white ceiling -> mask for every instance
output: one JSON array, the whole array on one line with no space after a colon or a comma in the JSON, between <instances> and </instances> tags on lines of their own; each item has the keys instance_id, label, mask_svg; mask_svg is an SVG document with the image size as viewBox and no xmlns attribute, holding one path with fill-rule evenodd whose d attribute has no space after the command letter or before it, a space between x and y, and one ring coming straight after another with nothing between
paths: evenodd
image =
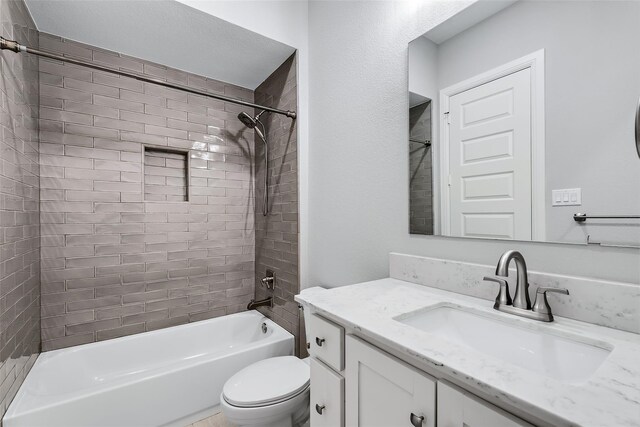
<instances>
[{"instance_id":1,"label":"white ceiling","mask_svg":"<svg viewBox=\"0 0 640 427\"><path fill-rule=\"evenodd\" d=\"M294 52L294 48L195 9L173 0L145 0L137 1L103 0L88 1L76 0L25 0L39 30L73 40L129 55L226 82L253 90Z\"/></svg>"}]
</instances>

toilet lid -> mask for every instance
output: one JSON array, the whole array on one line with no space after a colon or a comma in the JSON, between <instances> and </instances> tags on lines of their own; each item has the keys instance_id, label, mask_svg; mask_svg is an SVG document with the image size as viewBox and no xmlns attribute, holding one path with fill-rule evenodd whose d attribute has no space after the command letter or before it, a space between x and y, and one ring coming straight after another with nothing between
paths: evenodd
<instances>
[{"instance_id":1,"label":"toilet lid","mask_svg":"<svg viewBox=\"0 0 640 427\"><path fill-rule=\"evenodd\" d=\"M309 386L310 376L310 369L308 364L293 356L285 356L266 359L255 363L243 369L231 377L225 384L223 388L223 397L231 405L242 407L251 407L262 406L283 401L298 394Z\"/></svg>"}]
</instances>

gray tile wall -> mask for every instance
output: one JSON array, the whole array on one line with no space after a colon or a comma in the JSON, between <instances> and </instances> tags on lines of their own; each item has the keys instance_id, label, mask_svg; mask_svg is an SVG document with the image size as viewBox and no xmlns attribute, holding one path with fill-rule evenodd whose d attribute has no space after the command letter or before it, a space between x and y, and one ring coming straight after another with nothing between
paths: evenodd
<instances>
[{"instance_id":1,"label":"gray tile wall","mask_svg":"<svg viewBox=\"0 0 640 427\"><path fill-rule=\"evenodd\" d=\"M40 350L40 276L38 195L39 191L38 140L38 61L36 57L4 51L0 53L0 268L0 419L3 415L34 362ZM38 47L38 36L35 26L23 1L0 0L0 12L1 32L3 37L16 40L20 43Z\"/></svg>"},{"instance_id":2,"label":"gray tile wall","mask_svg":"<svg viewBox=\"0 0 640 427\"><path fill-rule=\"evenodd\" d=\"M293 298L299 291L298 268L298 179L297 152L297 130L295 121L281 115L268 114L264 120L269 142L269 186L269 215L265 217L262 212L264 165L264 150L256 135L256 284L265 274L267 268L275 271L277 280L274 294L275 304L274 309L260 308L262 312L295 335L298 340L297 347L300 348L299 309ZM286 110L297 110L296 58L295 54L286 61L267 79L255 91L256 102ZM272 294L260 285L256 285L256 298L261 299Z\"/></svg>"},{"instance_id":3,"label":"gray tile wall","mask_svg":"<svg viewBox=\"0 0 640 427\"><path fill-rule=\"evenodd\" d=\"M107 339L190 322L244 310L254 293L254 221L252 159L254 135L235 118L240 109L235 105L85 68L43 59L40 63L41 121L42 329L43 351ZM142 73L214 92L253 101L252 91L144 61L41 33L40 44L42 49ZM143 191L143 144L190 150L190 202L168 201L145 201Z\"/></svg>"},{"instance_id":4,"label":"gray tile wall","mask_svg":"<svg viewBox=\"0 0 640 427\"><path fill-rule=\"evenodd\" d=\"M433 225L432 164L432 148L416 142L409 142L410 182L410 233L433 235ZM427 140L432 140L432 102L424 103L410 108L410 138L422 141Z\"/></svg>"}]
</instances>

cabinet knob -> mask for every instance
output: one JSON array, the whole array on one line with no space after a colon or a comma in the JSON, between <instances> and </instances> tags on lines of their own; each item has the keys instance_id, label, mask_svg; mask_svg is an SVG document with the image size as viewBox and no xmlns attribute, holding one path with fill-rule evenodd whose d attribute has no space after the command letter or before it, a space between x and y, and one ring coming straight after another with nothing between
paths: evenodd
<instances>
[{"instance_id":1,"label":"cabinet knob","mask_svg":"<svg viewBox=\"0 0 640 427\"><path fill-rule=\"evenodd\" d=\"M425 419L425 417L423 416L418 416L413 413L411 413L410 418L410 420L413 426L416 427L421 427Z\"/></svg>"},{"instance_id":2,"label":"cabinet knob","mask_svg":"<svg viewBox=\"0 0 640 427\"><path fill-rule=\"evenodd\" d=\"M325 405L320 406L319 404L316 404L315 407L317 413L321 415L322 415L323 412L325 408Z\"/></svg>"},{"instance_id":3,"label":"cabinet knob","mask_svg":"<svg viewBox=\"0 0 640 427\"><path fill-rule=\"evenodd\" d=\"M315 338L316 343L318 346L322 346L325 341L325 340L323 337L322 339L318 337Z\"/></svg>"}]
</instances>

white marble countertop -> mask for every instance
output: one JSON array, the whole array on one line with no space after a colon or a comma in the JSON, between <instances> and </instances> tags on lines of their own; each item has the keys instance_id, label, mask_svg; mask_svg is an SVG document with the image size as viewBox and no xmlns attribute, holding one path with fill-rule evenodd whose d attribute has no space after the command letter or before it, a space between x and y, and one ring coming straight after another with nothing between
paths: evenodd
<instances>
[{"instance_id":1,"label":"white marble countertop","mask_svg":"<svg viewBox=\"0 0 640 427\"><path fill-rule=\"evenodd\" d=\"M296 298L298 302L356 331L363 337L395 349L435 370L445 378L451 379L483 397L488 395L498 405L512 406L551 425L564 426L588 426L609 427L640 426L640 335L559 317L552 323L537 322L493 310L491 302L480 299L394 279L383 279L334 289L312 288L303 290ZM567 383L540 374L443 339L392 319L402 314L443 303L453 304L470 308L477 313L504 318L511 324L530 329L542 329L558 336L567 336L590 342L599 342L613 349L604 362L588 380L580 383Z\"/></svg>"}]
</instances>

